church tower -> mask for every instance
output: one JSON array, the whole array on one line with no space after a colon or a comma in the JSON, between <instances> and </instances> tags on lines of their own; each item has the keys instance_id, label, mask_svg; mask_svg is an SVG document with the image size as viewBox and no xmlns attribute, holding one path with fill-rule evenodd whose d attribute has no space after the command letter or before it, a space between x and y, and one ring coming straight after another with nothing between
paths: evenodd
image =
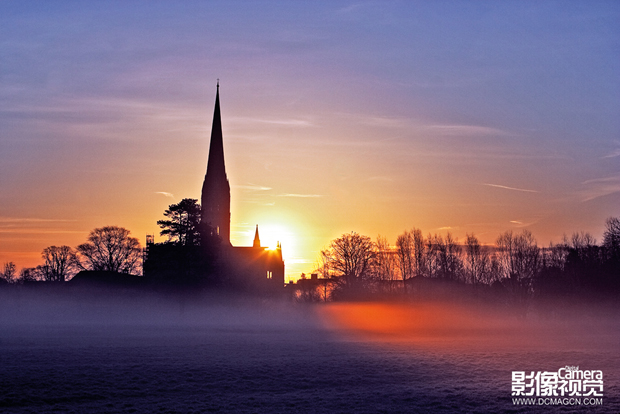
<instances>
[{"instance_id":1,"label":"church tower","mask_svg":"<svg viewBox=\"0 0 620 414\"><path fill-rule=\"evenodd\" d=\"M230 245L230 223L231 219L230 206L230 187L225 168L219 97L219 80L217 84L215 107L214 111L206 176L203 184L201 198L201 217L202 223L206 223L210 225L214 233L220 236L223 245Z\"/></svg>"}]
</instances>

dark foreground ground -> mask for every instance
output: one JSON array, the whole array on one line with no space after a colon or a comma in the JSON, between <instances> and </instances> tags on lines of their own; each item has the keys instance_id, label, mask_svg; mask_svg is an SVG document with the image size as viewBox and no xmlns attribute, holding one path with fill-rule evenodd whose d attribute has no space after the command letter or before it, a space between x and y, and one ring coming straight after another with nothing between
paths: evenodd
<instances>
[{"instance_id":1,"label":"dark foreground ground","mask_svg":"<svg viewBox=\"0 0 620 414\"><path fill-rule=\"evenodd\" d=\"M159 295L66 298L23 294L0 297L0 412L19 413L75 412L80 413L126 412L164 413L221 412L350 412L358 413L393 412L620 412L620 329L615 311L578 317L579 312L561 318L520 320L483 310L462 310L440 304L424 305L355 304L309 305L255 299L165 298ZM511 400L511 370L555 371L566 365L605 372L603 405L595 407L569 406L516 407Z\"/></svg>"}]
</instances>

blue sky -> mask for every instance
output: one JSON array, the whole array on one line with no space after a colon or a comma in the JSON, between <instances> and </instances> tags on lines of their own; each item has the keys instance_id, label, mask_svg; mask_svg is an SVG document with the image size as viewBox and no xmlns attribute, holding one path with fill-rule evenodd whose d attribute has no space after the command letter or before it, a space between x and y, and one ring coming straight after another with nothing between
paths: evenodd
<instances>
[{"instance_id":1,"label":"blue sky","mask_svg":"<svg viewBox=\"0 0 620 414\"><path fill-rule=\"evenodd\" d=\"M461 239L472 231L489 244L504 230L531 229L540 244L559 240L563 234L586 229L600 239L606 217L620 214L620 3L614 1L330 2L21 2L3 1L0 10L0 261L14 260L19 266L35 265L41 250L51 244L79 245L92 228L110 224L125 226L141 239L153 232L167 205L186 197L198 198L205 171L216 79L220 79L226 160L233 193L233 238L239 246L251 243L255 223L264 227L265 237L283 240L290 275L311 269L319 249L344 232L357 231L371 236L384 235L393 242L401 231L419 226L425 234L450 231Z\"/></svg>"}]
</instances>

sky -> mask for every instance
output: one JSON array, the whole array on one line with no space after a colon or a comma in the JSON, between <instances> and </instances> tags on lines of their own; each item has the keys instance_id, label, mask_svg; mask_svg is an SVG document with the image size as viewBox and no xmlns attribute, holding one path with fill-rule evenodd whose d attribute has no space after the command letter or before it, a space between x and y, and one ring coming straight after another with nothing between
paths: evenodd
<instances>
[{"instance_id":1,"label":"sky","mask_svg":"<svg viewBox=\"0 0 620 414\"><path fill-rule=\"evenodd\" d=\"M606 218L620 215L620 1L315 1L311 2L267 1L4 1L0 2L0 263L14 261L19 268L40 265L42 249L51 245L79 246L94 228L110 225L124 226L144 244L146 234L159 234L157 223L167 206L186 198L199 198L206 167L216 85L219 78L225 154L232 201L232 245L251 245L257 223L265 246L282 242L288 279L313 271L320 250L342 234L354 231L371 237L384 236L392 243L403 231L419 227L425 235L450 232L462 241L468 233L491 245L504 231L529 229L542 247L576 231L589 231L600 243Z\"/></svg>"}]
</instances>

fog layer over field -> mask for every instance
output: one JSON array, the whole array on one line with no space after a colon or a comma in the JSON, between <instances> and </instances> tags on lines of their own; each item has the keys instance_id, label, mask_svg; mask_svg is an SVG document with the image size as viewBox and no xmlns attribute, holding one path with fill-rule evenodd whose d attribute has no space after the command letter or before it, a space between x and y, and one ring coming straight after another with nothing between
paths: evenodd
<instances>
[{"instance_id":1,"label":"fog layer over field","mask_svg":"<svg viewBox=\"0 0 620 414\"><path fill-rule=\"evenodd\" d=\"M514 407L511 397L511 371L555 371L567 365L604 372L604 404L593 408L598 412L617 412L620 408L620 329L615 309L567 308L561 314L517 316L491 308L435 302L417 303L347 303L305 304L281 300L207 294L190 295L165 292L58 292L18 289L0 292L0 408L4 412L265 412L497 412L510 410L514 412L583 412L594 407L574 406Z\"/></svg>"}]
</instances>

